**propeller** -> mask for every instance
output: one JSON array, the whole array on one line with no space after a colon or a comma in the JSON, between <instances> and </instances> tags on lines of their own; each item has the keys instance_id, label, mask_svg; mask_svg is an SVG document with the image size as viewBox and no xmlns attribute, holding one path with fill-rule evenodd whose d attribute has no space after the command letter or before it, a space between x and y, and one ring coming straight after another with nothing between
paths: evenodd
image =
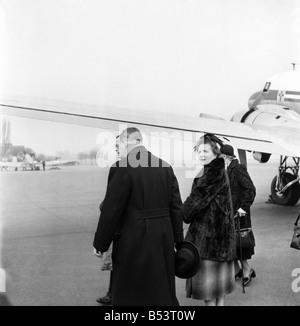
<instances>
[{"instance_id":1,"label":"propeller","mask_svg":"<svg viewBox=\"0 0 300 326\"><path fill-rule=\"evenodd\" d=\"M200 113L199 116L201 118L213 119L217 120L221 120L225 121L223 120L226 120L220 117L204 113Z\"/></svg>"},{"instance_id":2,"label":"propeller","mask_svg":"<svg viewBox=\"0 0 300 326\"><path fill-rule=\"evenodd\" d=\"M259 91L255 93L250 97L250 98L248 102L249 110L252 110L256 108L259 104L263 98L264 94L264 92L263 91Z\"/></svg>"}]
</instances>

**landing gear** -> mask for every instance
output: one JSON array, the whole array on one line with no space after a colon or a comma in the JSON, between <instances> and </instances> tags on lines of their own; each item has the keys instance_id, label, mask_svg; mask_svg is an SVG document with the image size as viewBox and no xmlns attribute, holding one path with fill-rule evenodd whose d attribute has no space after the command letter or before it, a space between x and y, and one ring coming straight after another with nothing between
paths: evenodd
<instances>
[{"instance_id":1,"label":"landing gear","mask_svg":"<svg viewBox=\"0 0 300 326\"><path fill-rule=\"evenodd\" d=\"M298 177L300 160L299 158L293 158L295 165L293 166L288 166L287 161L288 157L281 157L280 162L279 171L278 175L272 180L271 187L271 193L270 197L271 201L277 204L289 206L293 206L299 201L300 197L300 178ZM289 169L293 172L291 173L285 172Z\"/></svg>"}]
</instances>

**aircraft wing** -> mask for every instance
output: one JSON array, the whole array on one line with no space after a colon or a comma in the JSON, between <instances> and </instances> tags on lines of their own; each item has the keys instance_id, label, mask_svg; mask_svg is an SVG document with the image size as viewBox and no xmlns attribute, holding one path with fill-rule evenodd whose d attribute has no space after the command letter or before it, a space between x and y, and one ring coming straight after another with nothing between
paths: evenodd
<instances>
[{"instance_id":1,"label":"aircraft wing","mask_svg":"<svg viewBox=\"0 0 300 326\"><path fill-rule=\"evenodd\" d=\"M206 118L199 118L198 122L202 132L209 132L217 135L224 136L230 140L230 144L234 147L240 149L260 152L294 157L300 157L300 124L299 128L275 127L259 125L252 125L230 121L218 120Z\"/></svg>"},{"instance_id":2,"label":"aircraft wing","mask_svg":"<svg viewBox=\"0 0 300 326\"><path fill-rule=\"evenodd\" d=\"M74 165L78 162L73 160L73 161L62 160L60 161L54 160L52 161L45 161L47 167L52 166L59 166L70 165L72 164Z\"/></svg>"},{"instance_id":3,"label":"aircraft wing","mask_svg":"<svg viewBox=\"0 0 300 326\"><path fill-rule=\"evenodd\" d=\"M239 149L295 157L300 157L300 128L292 129L291 128L250 125L231 121L219 120L212 118L195 117L155 112L144 112L125 109L118 109L110 107L105 107L93 106L85 104L77 104L27 99L2 99L0 102L0 115L9 115L72 124L97 128L101 128L115 130L119 130L119 124L125 125L134 125L141 128L144 133L161 131L165 131L169 133L180 132L211 133L228 138L232 146Z\"/></svg>"}]
</instances>

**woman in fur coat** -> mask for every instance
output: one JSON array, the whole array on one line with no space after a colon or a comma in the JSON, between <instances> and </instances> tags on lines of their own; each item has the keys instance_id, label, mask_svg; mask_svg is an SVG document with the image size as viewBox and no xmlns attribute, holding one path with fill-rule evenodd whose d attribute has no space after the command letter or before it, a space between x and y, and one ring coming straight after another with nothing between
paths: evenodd
<instances>
[{"instance_id":1,"label":"woman in fur coat","mask_svg":"<svg viewBox=\"0 0 300 326\"><path fill-rule=\"evenodd\" d=\"M225 299L225 295L235 291L235 283L234 260L236 256L235 241L234 220L231 196L230 192L229 181L225 171L224 159L220 157L219 147L215 140L219 139L212 135L206 135L199 139L195 148L200 160L204 167L193 181L191 193L183 204L184 220L185 223L190 224L185 239L194 243L198 248L201 258L199 268L197 274L193 277L187 280L186 288L188 297L199 300L204 300L207 305L219 306L224 305Z\"/></svg>"},{"instance_id":2,"label":"woman in fur coat","mask_svg":"<svg viewBox=\"0 0 300 326\"><path fill-rule=\"evenodd\" d=\"M235 156L233 147L229 145L223 145L220 150L225 161L225 166L227 166L227 172L229 179L231 191L234 213L239 215L241 229L246 228L252 228L251 223L251 219L250 208L254 201L256 194L256 189L248 172L245 165L239 163ZM243 247L241 260L241 266L243 266L244 274L236 259L236 278L240 278L244 275L243 281L245 286L249 285L254 277L256 277L256 273L251 267L248 261L254 254L254 247L244 248Z\"/></svg>"}]
</instances>

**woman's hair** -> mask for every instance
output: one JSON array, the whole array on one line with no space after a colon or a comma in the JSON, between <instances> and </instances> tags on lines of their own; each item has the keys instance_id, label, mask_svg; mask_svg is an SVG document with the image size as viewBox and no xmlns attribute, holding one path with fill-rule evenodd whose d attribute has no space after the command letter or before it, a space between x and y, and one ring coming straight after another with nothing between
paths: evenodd
<instances>
[{"instance_id":1,"label":"woman's hair","mask_svg":"<svg viewBox=\"0 0 300 326\"><path fill-rule=\"evenodd\" d=\"M194 147L194 151L198 151L199 146L202 144L208 144L211 146L213 154L217 156L221 155L220 148L223 144L223 143L219 138L212 134L205 134L204 136L200 137L195 146Z\"/></svg>"}]
</instances>

